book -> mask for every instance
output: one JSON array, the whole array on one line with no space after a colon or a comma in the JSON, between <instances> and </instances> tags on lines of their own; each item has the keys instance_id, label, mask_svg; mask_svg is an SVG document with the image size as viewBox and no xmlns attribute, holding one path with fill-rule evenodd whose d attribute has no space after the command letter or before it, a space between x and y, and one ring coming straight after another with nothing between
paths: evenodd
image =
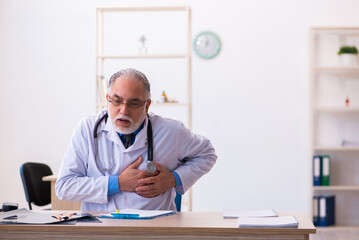
<instances>
[{"instance_id":1,"label":"book","mask_svg":"<svg viewBox=\"0 0 359 240\"><path fill-rule=\"evenodd\" d=\"M322 163L321 166L321 185L324 186L329 186L330 184L330 156L328 155L323 155L321 158Z\"/></svg>"},{"instance_id":2,"label":"book","mask_svg":"<svg viewBox=\"0 0 359 240\"><path fill-rule=\"evenodd\" d=\"M175 214L175 212L170 210L142 210L134 209L126 208L128 209L123 209L118 212L113 212L109 214L103 214L98 217L100 218L104 218L123 219L151 219L159 217L167 216Z\"/></svg>"},{"instance_id":3,"label":"book","mask_svg":"<svg viewBox=\"0 0 359 240\"><path fill-rule=\"evenodd\" d=\"M319 208L318 217L318 225L316 226L327 226L334 225L335 223L335 195L330 195L326 196L319 196L318 199L318 210Z\"/></svg>"},{"instance_id":4,"label":"book","mask_svg":"<svg viewBox=\"0 0 359 240\"><path fill-rule=\"evenodd\" d=\"M238 210L224 209L223 212L223 217L226 218L230 218L249 217L276 217L278 216L274 209L260 210L242 211Z\"/></svg>"},{"instance_id":5,"label":"book","mask_svg":"<svg viewBox=\"0 0 359 240\"><path fill-rule=\"evenodd\" d=\"M245 218L238 218L238 227L247 228L296 228L298 227L298 223L297 219L293 216L280 216L278 217L263 217L255 218L251 217Z\"/></svg>"}]
</instances>

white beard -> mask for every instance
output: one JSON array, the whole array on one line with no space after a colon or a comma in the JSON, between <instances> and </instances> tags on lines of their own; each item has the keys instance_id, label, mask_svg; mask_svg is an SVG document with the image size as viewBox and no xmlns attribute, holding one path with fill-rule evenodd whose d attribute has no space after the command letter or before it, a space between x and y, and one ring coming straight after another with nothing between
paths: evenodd
<instances>
[{"instance_id":1,"label":"white beard","mask_svg":"<svg viewBox=\"0 0 359 240\"><path fill-rule=\"evenodd\" d=\"M134 123L132 119L129 116L120 114L113 118L110 114L110 112L108 109L108 113L111 120L112 125L115 129L118 132L122 134L130 134L136 131L140 126L144 120L146 115L146 109L145 107L141 116L138 121L139 122ZM131 123L129 127L119 127L116 125L116 121L121 118L130 121L130 123Z\"/></svg>"}]
</instances>

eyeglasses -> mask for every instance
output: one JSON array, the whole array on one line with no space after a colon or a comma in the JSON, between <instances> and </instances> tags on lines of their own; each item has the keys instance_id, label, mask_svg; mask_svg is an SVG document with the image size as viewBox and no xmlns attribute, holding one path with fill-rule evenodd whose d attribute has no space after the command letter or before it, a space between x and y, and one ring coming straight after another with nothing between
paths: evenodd
<instances>
[{"instance_id":1,"label":"eyeglasses","mask_svg":"<svg viewBox=\"0 0 359 240\"><path fill-rule=\"evenodd\" d=\"M121 99L116 97L114 98L110 96L108 96L108 101L110 102L116 107L120 106L124 104L129 108L134 109L138 108L144 105L148 100L143 101L137 100L132 100L125 102Z\"/></svg>"}]
</instances>

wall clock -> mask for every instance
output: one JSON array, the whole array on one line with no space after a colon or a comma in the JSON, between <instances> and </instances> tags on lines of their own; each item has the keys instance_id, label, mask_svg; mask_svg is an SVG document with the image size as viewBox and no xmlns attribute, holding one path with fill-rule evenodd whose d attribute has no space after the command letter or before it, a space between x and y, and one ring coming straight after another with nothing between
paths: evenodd
<instances>
[{"instance_id":1,"label":"wall clock","mask_svg":"<svg viewBox=\"0 0 359 240\"><path fill-rule=\"evenodd\" d=\"M209 59L215 57L219 52L221 48L221 42L218 36L214 33L210 31L206 31L199 33L194 39L193 43L193 47L195 51L198 56L205 59Z\"/></svg>"}]
</instances>

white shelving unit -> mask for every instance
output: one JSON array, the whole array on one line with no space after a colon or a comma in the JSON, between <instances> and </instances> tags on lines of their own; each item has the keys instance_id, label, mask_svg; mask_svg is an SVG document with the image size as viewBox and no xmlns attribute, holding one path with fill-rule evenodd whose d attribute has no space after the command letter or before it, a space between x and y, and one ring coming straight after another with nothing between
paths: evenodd
<instances>
[{"instance_id":1,"label":"white shelving unit","mask_svg":"<svg viewBox=\"0 0 359 240\"><path fill-rule=\"evenodd\" d=\"M341 66L337 53L340 47L344 45L356 46L359 49L359 28L312 28L310 35L311 47L311 61L310 65L311 83L311 136L312 136L311 147L312 157L315 155L329 155L331 159L330 172L330 186L312 186L311 196L317 195L334 194L336 197L335 210L335 228L345 228L354 226L359 228L359 210L358 206L359 200L359 66ZM343 146L342 141L347 141L351 144ZM334 227L324 227L320 229L330 229ZM349 104L346 103L346 99L349 99Z\"/></svg>"},{"instance_id":2,"label":"white shelving unit","mask_svg":"<svg viewBox=\"0 0 359 240\"><path fill-rule=\"evenodd\" d=\"M146 74L151 84L152 103L149 109L157 113L182 120L186 124L188 128L192 129L192 70L191 55L192 51L191 42L191 9L187 6L172 6L170 7L105 7L96 9L96 83L97 87L96 110L98 111L106 107L106 101L105 97L107 86L107 82L111 74L123 68L123 65L129 64L129 67L137 68ZM160 102L153 98L160 97L158 90L161 84L165 85L173 90L177 95L185 96L175 102ZM139 52L138 47L131 44L138 41L138 37L146 31L151 37L156 39L158 42L152 41L153 45L146 48L146 52ZM186 194L182 196L182 210L192 211L192 188ZM173 24L179 23L179 25L172 27L176 32L159 37L154 36L169 32L161 29L161 24L170 24L167 20ZM168 76L160 76L166 66L173 67L174 72L179 68L184 68L177 72L184 74L175 74ZM181 52L172 49L179 47L166 48L166 43L180 41L180 45ZM143 21L129 30L124 29L128 25L133 24L139 19L147 18L149 22ZM149 77L148 72L141 67L152 69L158 67L153 77ZM180 116L186 115L185 120L170 115L178 111ZM184 88L176 87L178 83L186 85ZM177 80L173 80L173 75L180 75ZM138 34L135 39L133 33L138 31ZM141 18L136 18L136 14L141 14ZM168 19L161 19L161 14ZM173 37L177 32L177 40ZM150 27L156 28L149 32ZM163 81L157 85L157 80ZM157 93L152 90L157 87ZM179 41L178 38L184 38ZM177 16L180 20L175 19ZM153 18L155 22L151 22ZM182 90L182 93L177 92Z\"/></svg>"}]
</instances>

